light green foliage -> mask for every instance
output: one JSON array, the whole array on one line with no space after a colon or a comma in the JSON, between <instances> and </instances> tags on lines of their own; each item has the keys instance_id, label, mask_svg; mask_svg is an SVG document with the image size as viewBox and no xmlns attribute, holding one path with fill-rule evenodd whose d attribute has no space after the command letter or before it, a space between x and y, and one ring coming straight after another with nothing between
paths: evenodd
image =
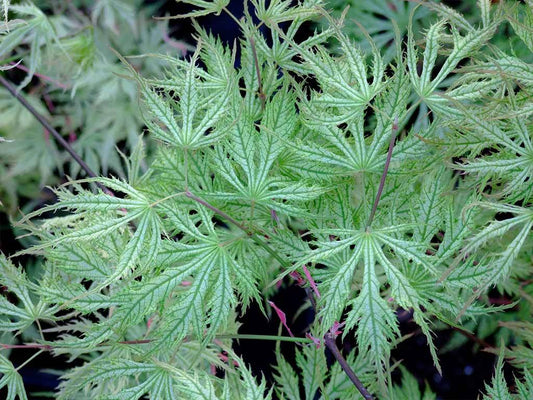
<instances>
[{"instance_id":1,"label":"light green foliage","mask_svg":"<svg viewBox=\"0 0 533 400\"><path fill-rule=\"evenodd\" d=\"M56 28L52 23L40 9L31 3L19 5L13 5L8 8L25 20L19 20L15 27L10 30L6 21L5 32L0 47L0 57L6 58L14 48L18 46L22 43L27 43L30 48L30 54L28 64L28 74L21 84L22 87L28 84L36 71L37 66L42 62L42 46L48 42L53 42L58 45L58 50L62 50L56 32ZM64 21L58 21L59 24ZM60 24L57 28L61 28Z\"/></svg>"},{"instance_id":2,"label":"light green foliage","mask_svg":"<svg viewBox=\"0 0 533 400\"><path fill-rule=\"evenodd\" d=\"M528 321L511 321L507 322L503 322L502 325L509 329L515 336L517 344L511 348L508 352L510 363L520 370L532 371L533 366L533 352L530 347L533 342L533 334L532 336L533 328L532 323ZM527 383L532 380L530 379L525 381Z\"/></svg>"},{"instance_id":3,"label":"light green foliage","mask_svg":"<svg viewBox=\"0 0 533 400\"><path fill-rule=\"evenodd\" d=\"M430 19L431 13L426 7L418 7L417 2L380 0L370 2L353 0L347 1L336 0L327 3L332 7L334 15L340 14L342 11L346 12L347 23L344 30L349 36L357 40L363 50L371 51L372 45L366 38L370 35L377 48L382 49L385 60L390 61L395 55L397 50L394 42L398 33L404 38L411 21L413 31L420 31L422 24ZM413 13L416 8L416 13L413 18Z\"/></svg>"},{"instance_id":4,"label":"light green foliage","mask_svg":"<svg viewBox=\"0 0 533 400\"><path fill-rule=\"evenodd\" d=\"M421 392L419 385L415 377L410 374L404 367L399 367L402 372L402 379L401 386L394 387L390 396L391 399L404 400L436 400L436 395L432 393L427 384L426 385L425 390Z\"/></svg>"},{"instance_id":5,"label":"light green foliage","mask_svg":"<svg viewBox=\"0 0 533 400\"><path fill-rule=\"evenodd\" d=\"M503 371L504 355L502 350L499 355L496 367L495 368L495 373L489 385L487 383L485 388L486 392L483 397L484 400L495 399L513 400L511 399L524 400L529 399L533 394L533 379L530 368L526 368L522 371L523 377L523 382L515 377L515 383L517 387L516 393L511 393L505 379Z\"/></svg>"},{"instance_id":6,"label":"light green foliage","mask_svg":"<svg viewBox=\"0 0 533 400\"><path fill-rule=\"evenodd\" d=\"M280 353L278 348L276 352L276 368L277 374L275 375L276 387L279 397L294 400L313 399L318 390L323 394L323 398L339 399L344 398L357 398L358 392L337 363L328 368L327 366L323 349L314 346L304 347L296 356L296 369L288 363ZM369 359L360 354L355 358L353 351L347 358L347 362L367 388L373 393L376 389L376 382L373 378L375 373L369 366ZM299 383L298 374L302 377ZM303 391L299 391L300 385Z\"/></svg>"},{"instance_id":7,"label":"light green foliage","mask_svg":"<svg viewBox=\"0 0 533 400\"><path fill-rule=\"evenodd\" d=\"M200 9L187 14L180 15L181 18L196 17L206 15L213 13L219 15L224 8L229 4L229 0L215 0L211 1L201 0L181 0L181 2L189 4L200 8Z\"/></svg>"},{"instance_id":8,"label":"light green foliage","mask_svg":"<svg viewBox=\"0 0 533 400\"><path fill-rule=\"evenodd\" d=\"M17 398L17 395L20 400L26 400L27 398L22 379L20 375L15 369L9 360L2 355L0 355L0 373L2 374L2 378L0 380L0 388L7 387L8 392L6 400L13 400Z\"/></svg>"},{"instance_id":9,"label":"light green foliage","mask_svg":"<svg viewBox=\"0 0 533 400\"><path fill-rule=\"evenodd\" d=\"M2 274L0 280L2 284L9 288L12 293L18 298L19 307L10 302L4 297L0 298L0 309L2 319L0 323L0 328L2 331L21 332L39 319L48 320L52 318L57 309L56 307L40 300L36 302L32 297L31 289L35 290L24 273L20 268L16 268L3 254L0 254L0 266Z\"/></svg>"},{"instance_id":10,"label":"light green foliage","mask_svg":"<svg viewBox=\"0 0 533 400\"><path fill-rule=\"evenodd\" d=\"M3 0L1 6L0 11L1 9L6 25L8 22L8 12L10 1L11 0Z\"/></svg>"},{"instance_id":11,"label":"light green foliage","mask_svg":"<svg viewBox=\"0 0 533 400\"><path fill-rule=\"evenodd\" d=\"M120 54L153 45L151 54L168 51L161 41L118 45L125 32L135 32L145 39L156 24L136 21L134 2L99 1L92 10L91 27L67 39L59 19L48 17L31 4L12 8L14 13L31 13L30 23L19 27L13 19L0 48L6 55L19 46L33 48L29 29L43 29L55 57L68 57L74 64L59 73L72 79L62 107L78 128L95 112L100 117L73 146L99 172L115 171L119 177L73 180L53 191L57 201L30 213L18 222L38 243L18 253L39 255L45 260L38 274L30 279L2 255L2 283L16 298L1 297L1 331L20 332L43 321L56 325L38 339L46 349L84 362L65 373L57 398L139 398L264 399L275 393L285 399L358 398L359 394L339 365L328 366L322 338L339 322L345 322L341 338L357 344L345 359L365 386L380 399L435 399L402 365L402 383L393 386L390 375L397 366L390 355L401 337L396 310L410 310L427 343L436 368L441 371L433 331L450 324L482 334L500 330L520 341L500 354L515 356L515 365L527 371L516 382L519 397L532 394L531 358L531 324L514 325L505 314L531 318L531 272L533 212L532 55L521 58L499 42L499 30L512 28L531 52L530 5L496 5L480 0L472 19L437 3L358 1L354 11L375 41L366 43L352 31L351 11L337 19L327 14L328 3L317 0L299 2L254 0L241 21L241 39L230 48L198 26L196 51L186 61L174 52L146 58L124 58ZM239 339L236 312L255 302L268 314L267 302L278 283L305 265L316 283L316 318L309 328L312 337L278 339L300 340L294 363L276 351L275 387L269 391L231 350L231 339ZM28 136L39 130L29 115L2 93L0 108L12 111L0 128L17 147L23 143L13 125ZM501 355L493 382L486 387L487 397L506 398L513 396L503 376ZM226 12L227 1L186 0L197 8L186 17ZM114 64L111 53L97 46L104 29L119 29L113 40L123 65ZM20 392L20 381L6 357L0 359L10 393ZM297 34L305 22L321 19L324 28L303 41ZM493 287L510 298L511 305L494 306L489 296ZM38 149L24 148L43 164L65 159L43 155L43 143ZM129 138L129 157L113 152L115 141ZM144 122L150 157L138 135ZM34 65L54 69L36 54ZM114 193L89 188L96 181ZM384 169L389 168L382 192L378 192ZM253 12L265 29L261 32L252 18ZM137 95L143 103L142 112L136 112ZM221 350L227 351L228 362L218 357ZM96 149L103 148L105 157L98 159ZM395 24L381 19L399 16ZM12 143L0 142L1 153ZM216 366L225 378L212 374ZM91 111L82 104L90 98ZM514 306L516 314L503 313Z\"/></svg>"},{"instance_id":12,"label":"light green foliage","mask_svg":"<svg viewBox=\"0 0 533 400\"><path fill-rule=\"evenodd\" d=\"M118 75L125 73L111 49L127 56L146 53L181 54L188 49L185 43L169 40L166 23L152 21L153 9L140 9L141 1L118 1L100 0L78 2L74 5L66 2L43 2L42 10L28 1L7 6L9 2L3 2L4 11L11 19L0 24L0 64L3 68L18 69L23 78L18 87L22 90L32 81L38 80L43 85L35 85L25 97L65 138L96 174L124 176L123 166L115 148L119 143L128 153L135 147L143 122L134 83ZM0 92L0 136L11 140L0 148L0 200L11 215L17 209L19 196L35 198L44 185L58 183L57 175L75 178L84 174L63 149L59 149L33 117L11 96L2 88ZM162 64L156 60L144 57L133 60L135 67L145 75L162 74Z\"/></svg>"}]
</instances>

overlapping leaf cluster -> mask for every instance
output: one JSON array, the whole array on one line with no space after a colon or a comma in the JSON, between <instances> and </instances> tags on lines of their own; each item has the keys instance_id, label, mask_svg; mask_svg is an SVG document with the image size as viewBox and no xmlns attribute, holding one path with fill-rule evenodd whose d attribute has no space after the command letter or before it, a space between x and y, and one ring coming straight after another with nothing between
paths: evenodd
<instances>
[{"instance_id":1,"label":"overlapping leaf cluster","mask_svg":"<svg viewBox=\"0 0 533 400\"><path fill-rule=\"evenodd\" d=\"M19 2L8 7L9 2L1 2L6 20L0 24L0 69L9 69L19 89L32 87L24 96L62 134L75 150L97 174L124 176L121 159L115 148L119 145L128 152L134 148L143 124L140 114L135 85L119 76L123 71L111 49L127 54L159 53L182 54L187 51L187 44L169 39L167 24L150 20L156 8L143 6L142 1L100 1L81 1L74 4L62 2L41 2L41 8L30 2ZM0 137L5 141L0 149L0 200L12 215L19 205L19 197L36 198L44 185L56 184L64 174L76 178L85 174L62 148L58 147L33 117L3 87L0 91ZM161 74L161 64L153 59L141 58L135 60L135 66L145 74Z\"/></svg>"},{"instance_id":2,"label":"overlapping leaf cluster","mask_svg":"<svg viewBox=\"0 0 533 400\"><path fill-rule=\"evenodd\" d=\"M522 284L531 274L532 181L531 57L520 60L508 49L493 48L491 40L501 25L509 24L532 53L529 7L492 6L490 1L480 1L481 21L475 25L445 7L409 8L411 21L418 12L434 16L421 43L417 43L409 23L405 42L398 33L392 52L377 42L367 55L342 28L351 21L329 17L319 0L306 0L295 6L285 1L251 1L267 33L260 33L248 9L240 23L244 35L230 48L198 27L198 49L188 60L160 55L166 76L146 78L124 61L147 108L142 118L157 146L152 165L142 172L143 149L140 141L127 164L127 179L99 178L114 194L90 191L81 180L55 190L58 201L25 217L26 226L40 241L25 252L42 254L46 259L39 282L32 282L3 257L1 282L20 300L18 306L4 298L2 330L17 332L40 320L59 324L38 339L59 353L88 360L65 375L60 398L142 398L262 398L273 394L255 381L231 348L228 338L238 337L236 318L253 301L264 307L277 282L306 265L317 284L316 319L308 331L320 347L320 339L339 321L345 322L343 337L356 339L357 351L347 355L347 361L373 393L384 398L432 397L422 393L406 370L403 384L390 389L391 351L401 338L396 310L409 309L427 340L437 369L439 352L433 342L434 321L473 328L481 316L506 308L491 307L485 296L494 286L517 299L531 288ZM355 398L358 394L338 365L329 368L323 351L301 333L303 346L293 366L277 352L276 392L282 398ZM303 41L295 39L303 23L315 17L328 21L323 30ZM191 16L225 11L226 1L187 0L199 8ZM21 393L20 380L6 359L0 360L11 393ZM508 392L499 370L489 391ZM223 348L238 364L223 363L216 355ZM59 213L34 225L26 222L46 212ZM378 186L388 166L384 192L378 195ZM530 374L518 395L530 393ZM528 296L514 305L529 310ZM224 370L224 380L214 375L209 367ZM58 340L48 341L50 332L61 332ZM391 160L386 156L390 145L394 146ZM531 367L526 359L519 367Z\"/></svg>"}]
</instances>

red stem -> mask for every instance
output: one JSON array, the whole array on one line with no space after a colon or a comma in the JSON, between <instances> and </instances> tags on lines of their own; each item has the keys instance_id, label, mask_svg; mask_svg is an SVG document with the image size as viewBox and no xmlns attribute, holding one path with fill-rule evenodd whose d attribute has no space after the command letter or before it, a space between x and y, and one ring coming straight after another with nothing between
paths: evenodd
<instances>
[{"instance_id":1,"label":"red stem","mask_svg":"<svg viewBox=\"0 0 533 400\"><path fill-rule=\"evenodd\" d=\"M52 83L60 88L65 89L69 89L69 86L62 83L52 78L42 74L38 73L35 72L33 75L39 78L44 81L46 81ZM13 63L9 63L12 65L16 68L29 73L29 69L23 65L15 63L11 62Z\"/></svg>"}]
</instances>

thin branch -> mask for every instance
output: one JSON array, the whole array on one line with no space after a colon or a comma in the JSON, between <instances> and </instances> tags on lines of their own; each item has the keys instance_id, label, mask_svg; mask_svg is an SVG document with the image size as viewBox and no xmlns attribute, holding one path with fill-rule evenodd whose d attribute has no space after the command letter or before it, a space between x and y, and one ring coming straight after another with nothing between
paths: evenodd
<instances>
[{"instance_id":1,"label":"thin branch","mask_svg":"<svg viewBox=\"0 0 533 400\"><path fill-rule=\"evenodd\" d=\"M184 178L185 182L184 183L186 192L187 191L189 190L188 181L188 150L186 147L184 150L184 169L185 173L184 174Z\"/></svg>"},{"instance_id":2,"label":"thin branch","mask_svg":"<svg viewBox=\"0 0 533 400\"><path fill-rule=\"evenodd\" d=\"M50 345L36 343L18 344L20 345L8 344L1 344L0 342L0 347L4 349L40 349L44 350L51 351L55 348L54 347Z\"/></svg>"},{"instance_id":3,"label":"thin branch","mask_svg":"<svg viewBox=\"0 0 533 400\"><path fill-rule=\"evenodd\" d=\"M485 348L492 349L496 348L495 347L484 340L461 328L454 326L450 325L450 328L455 331L459 333L476 343Z\"/></svg>"},{"instance_id":4,"label":"thin branch","mask_svg":"<svg viewBox=\"0 0 533 400\"><path fill-rule=\"evenodd\" d=\"M369 400L373 400L373 397L363 385L340 352L336 345L334 336L329 332L325 335L324 340L326 345L351 381L361 394L363 398Z\"/></svg>"},{"instance_id":5,"label":"thin branch","mask_svg":"<svg viewBox=\"0 0 533 400\"><path fill-rule=\"evenodd\" d=\"M334 334L329 330L324 337L324 342L327 348L330 350L334 357L341 366L341 367L346 374L354 385L365 399L369 400L373 400L373 396L368 391L361 382L353 370L349 365L346 360L342 355L336 344L335 340L336 334ZM306 293L311 303L313 310L317 316L317 304L312 291L310 288L305 288Z\"/></svg>"},{"instance_id":6,"label":"thin branch","mask_svg":"<svg viewBox=\"0 0 533 400\"><path fill-rule=\"evenodd\" d=\"M395 117L392 127L392 131L386 160L383 173L382 174L378 190L373 206L372 210L365 228L367 232L370 228L372 223L380 200L383 190L386 178L390 164L393 149L398 129L398 117Z\"/></svg>"},{"instance_id":7,"label":"thin branch","mask_svg":"<svg viewBox=\"0 0 533 400\"><path fill-rule=\"evenodd\" d=\"M317 309L317 304L310 287L306 287L304 288L307 296L310 301L312 307L316 315Z\"/></svg>"},{"instance_id":8,"label":"thin branch","mask_svg":"<svg viewBox=\"0 0 533 400\"><path fill-rule=\"evenodd\" d=\"M56 140L72 157L89 176L95 178L97 176L85 162L81 158L70 145L51 125L16 89L2 76L0 74L0 83L25 107ZM98 187L108 195L114 195L111 191L99 182L94 182Z\"/></svg>"},{"instance_id":9,"label":"thin branch","mask_svg":"<svg viewBox=\"0 0 533 400\"><path fill-rule=\"evenodd\" d=\"M62 83L48 76L34 72L33 75L39 78L44 81L51 83L57 86L62 89L69 89L69 86ZM21 64L12 62L11 61L10 65L25 72L30 72L29 68L28 68Z\"/></svg>"},{"instance_id":10,"label":"thin branch","mask_svg":"<svg viewBox=\"0 0 533 400\"><path fill-rule=\"evenodd\" d=\"M216 339L255 340L262 340L281 341L301 343L312 343L312 340L306 337L290 337L274 335L241 334L220 334L215 336ZM0 343L0 349L38 349L42 351L52 351L55 349L62 348L62 346L55 346L47 344L34 343L16 344L4 344ZM113 343L105 342L98 345L100 347L108 346L116 344L135 345L139 345L152 343L154 339L140 339L138 340L132 340L120 341ZM190 338L186 337L184 341L190 341Z\"/></svg>"},{"instance_id":11,"label":"thin branch","mask_svg":"<svg viewBox=\"0 0 533 400\"><path fill-rule=\"evenodd\" d=\"M280 341L302 343L312 343L312 340L306 337L291 337L287 336L267 335L246 334L242 334L226 335L222 334L220 335L216 335L216 339L225 339L248 340L265 340Z\"/></svg>"},{"instance_id":12,"label":"thin branch","mask_svg":"<svg viewBox=\"0 0 533 400\"><path fill-rule=\"evenodd\" d=\"M257 235L248 228L221 210L210 204L206 201L196 196L187 190L184 193L185 196L195 201L209 209L225 219L228 222L234 225L240 229L247 234L250 238L264 249L271 255L285 268L289 268L292 266L282 258L281 258L278 253L274 250Z\"/></svg>"},{"instance_id":13,"label":"thin branch","mask_svg":"<svg viewBox=\"0 0 533 400\"><path fill-rule=\"evenodd\" d=\"M30 357L15 369L17 371L18 371L28 364L34 359L39 356L39 355L45 351L44 349L41 349L38 351Z\"/></svg>"},{"instance_id":14,"label":"thin branch","mask_svg":"<svg viewBox=\"0 0 533 400\"><path fill-rule=\"evenodd\" d=\"M282 258L280 257L278 253L274 250L257 235L253 234L249 237L255 242L259 245L271 255L285 268L291 268L292 266Z\"/></svg>"},{"instance_id":15,"label":"thin branch","mask_svg":"<svg viewBox=\"0 0 533 400\"><path fill-rule=\"evenodd\" d=\"M136 345L141 344L147 344L152 342L154 340L150 339L138 339L140 340L135 340L119 341L118 344ZM106 345L108 344L103 344Z\"/></svg>"},{"instance_id":16,"label":"thin branch","mask_svg":"<svg viewBox=\"0 0 533 400\"><path fill-rule=\"evenodd\" d=\"M239 19L226 7L223 7L223 9L234 22L242 29L243 29L243 25Z\"/></svg>"},{"instance_id":17,"label":"thin branch","mask_svg":"<svg viewBox=\"0 0 533 400\"><path fill-rule=\"evenodd\" d=\"M263 91L262 86L261 77L258 58L254 39L251 36L249 39L251 46L255 67L258 84L258 90L257 92L259 97L261 101L261 110L264 110L265 106L266 96Z\"/></svg>"},{"instance_id":18,"label":"thin branch","mask_svg":"<svg viewBox=\"0 0 533 400\"><path fill-rule=\"evenodd\" d=\"M213 206L204 200L194 195L190 191L186 190L185 192L185 196L195 201L209 209L217 214L249 235L252 234L247 227L246 227L221 210Z\"/></svg>"}]
</instances>

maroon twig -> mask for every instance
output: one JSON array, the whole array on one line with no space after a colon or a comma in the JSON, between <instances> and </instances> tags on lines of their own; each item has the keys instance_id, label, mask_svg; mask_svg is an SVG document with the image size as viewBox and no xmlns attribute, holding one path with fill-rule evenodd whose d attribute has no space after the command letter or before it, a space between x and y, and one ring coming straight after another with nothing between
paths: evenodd
<instances>
[{"instance_id":1,"label":"maroon twig","mask_svg":"<svg viewBox=\"0 0 533 400\"><path fill-rule=\"evenodd\" d=\"M333 332L327 332L324 338L325 344L339 364L350 380L358 390L364 399L371 400L375 399L373 397L363 385L340 352L335 342L335 338Z\"/></svg>"},{"instance_id":2,"label":"maroon twig","mask_svg":"<svg viewBox=\"0 0 533 400\"><path fill-rule=\"evenodd\" d=\"M0 83L32 114L45 129L45 131L49 132L55 139L72 157L86 173L90 177L95 178L97 176L92 170L81 158L70 145L40 113L23 97L21 95L4 77L0 75ZM100 183L98 182L94 182L98 187L108 195L113 195L112 191Z\"/></svg>"},{"instance_id":3,"label":"maroon twig","mask_svg":"<svg viewBox=\"0 0 533 400\"><path fill-rule=\"evenodd\" d=\"M13 344L0 344L0 347L4 349L40 349L50 351L53 349L53 346L43 344L33 343L28 343L26 344L21 344L17 345Z\"/></svg>"},{"instance_id":4,"label":"maroon twig","mask_svg":"<svg viewBox=\"0 0 533 400\"><path fill-rule=\"evenodd\" d=\"M377 194L373 205L372 210L365 228L367 232L370 228L372 223L380 200L383 190L386 178L390 164L394 145L398 129L398 117L395 117L392 127L392 131L386 160L384 168L380 181Z\"/></svg>"},{"instance_id":5,"label":"maroon twig","mask_svg":"<svg viewBox=\"0 0 533 400\"><path fill-rule=\"evenodd\" d=\"M345 323L341 323L335 322L334 326L324 335L324 342L326 346L331 352L338 363L354 385L365 399L369 400L373 400L374 398L361 382L355 373L341 353L337 346L335 341L337 336L340 332L339 330ZM312 291L310 288L306 288L306 293L316 314L317 312L317 304ZM318 347L320 344L320 340L311 336L307 333L307 337L311 339Z\"/></svg>"},{"instance_id":6,"label":"maroon twig","mask_svg":"<svg viewBox=\"0 0 533 400\"><path fill-rule=\"evenodd\" d=\"M251 36L249 39L253 56L254 60L255 67L258 84L258 89L257 94L261 101L261 110L264 110L265 107L266 97L265 93L263 91L260 71L258 58L254 39Z\"/></svg>"},{"instance_id":7,"label":"maroon twig","mask_svg":"<svg viewBox=\"0 0 533 400\"><path fill-rule=\"evenodd\" d=\"M69 89L69 86L62 83L48 76L38 73L34 72L33 75L39 78L44 81L51 83L62 89ZM13 67L21 70L25 72L30 72L29 68L28 68L21 64L12 62L14 63L10 63Z\"/></svg>"},{"instance_id":8,"label":"maroon twig","mask_svg":"<svg viewBox=\"0 0 533 400\"><path fill-rule=\"evenodd\" d=\"M461 328L454 326L450 325L451 329L461 334L476 343L485 348L493 349L495 347L490 344L484 340Z\"/></svg>"},{"instance_id":9,"label":"maroon twig","mask_svg":"<svg viewBox=\"0 0 533 400\"><path fill-rule=\"evenodd\" d=\"M204 200L196 196L187 190L184 194L187 197L197 202L202 205L211 210L231 223L243 231L250 235L252 234L248 228L243 225L221 210L215 207Z\"/></svg>"}]
</instances>

